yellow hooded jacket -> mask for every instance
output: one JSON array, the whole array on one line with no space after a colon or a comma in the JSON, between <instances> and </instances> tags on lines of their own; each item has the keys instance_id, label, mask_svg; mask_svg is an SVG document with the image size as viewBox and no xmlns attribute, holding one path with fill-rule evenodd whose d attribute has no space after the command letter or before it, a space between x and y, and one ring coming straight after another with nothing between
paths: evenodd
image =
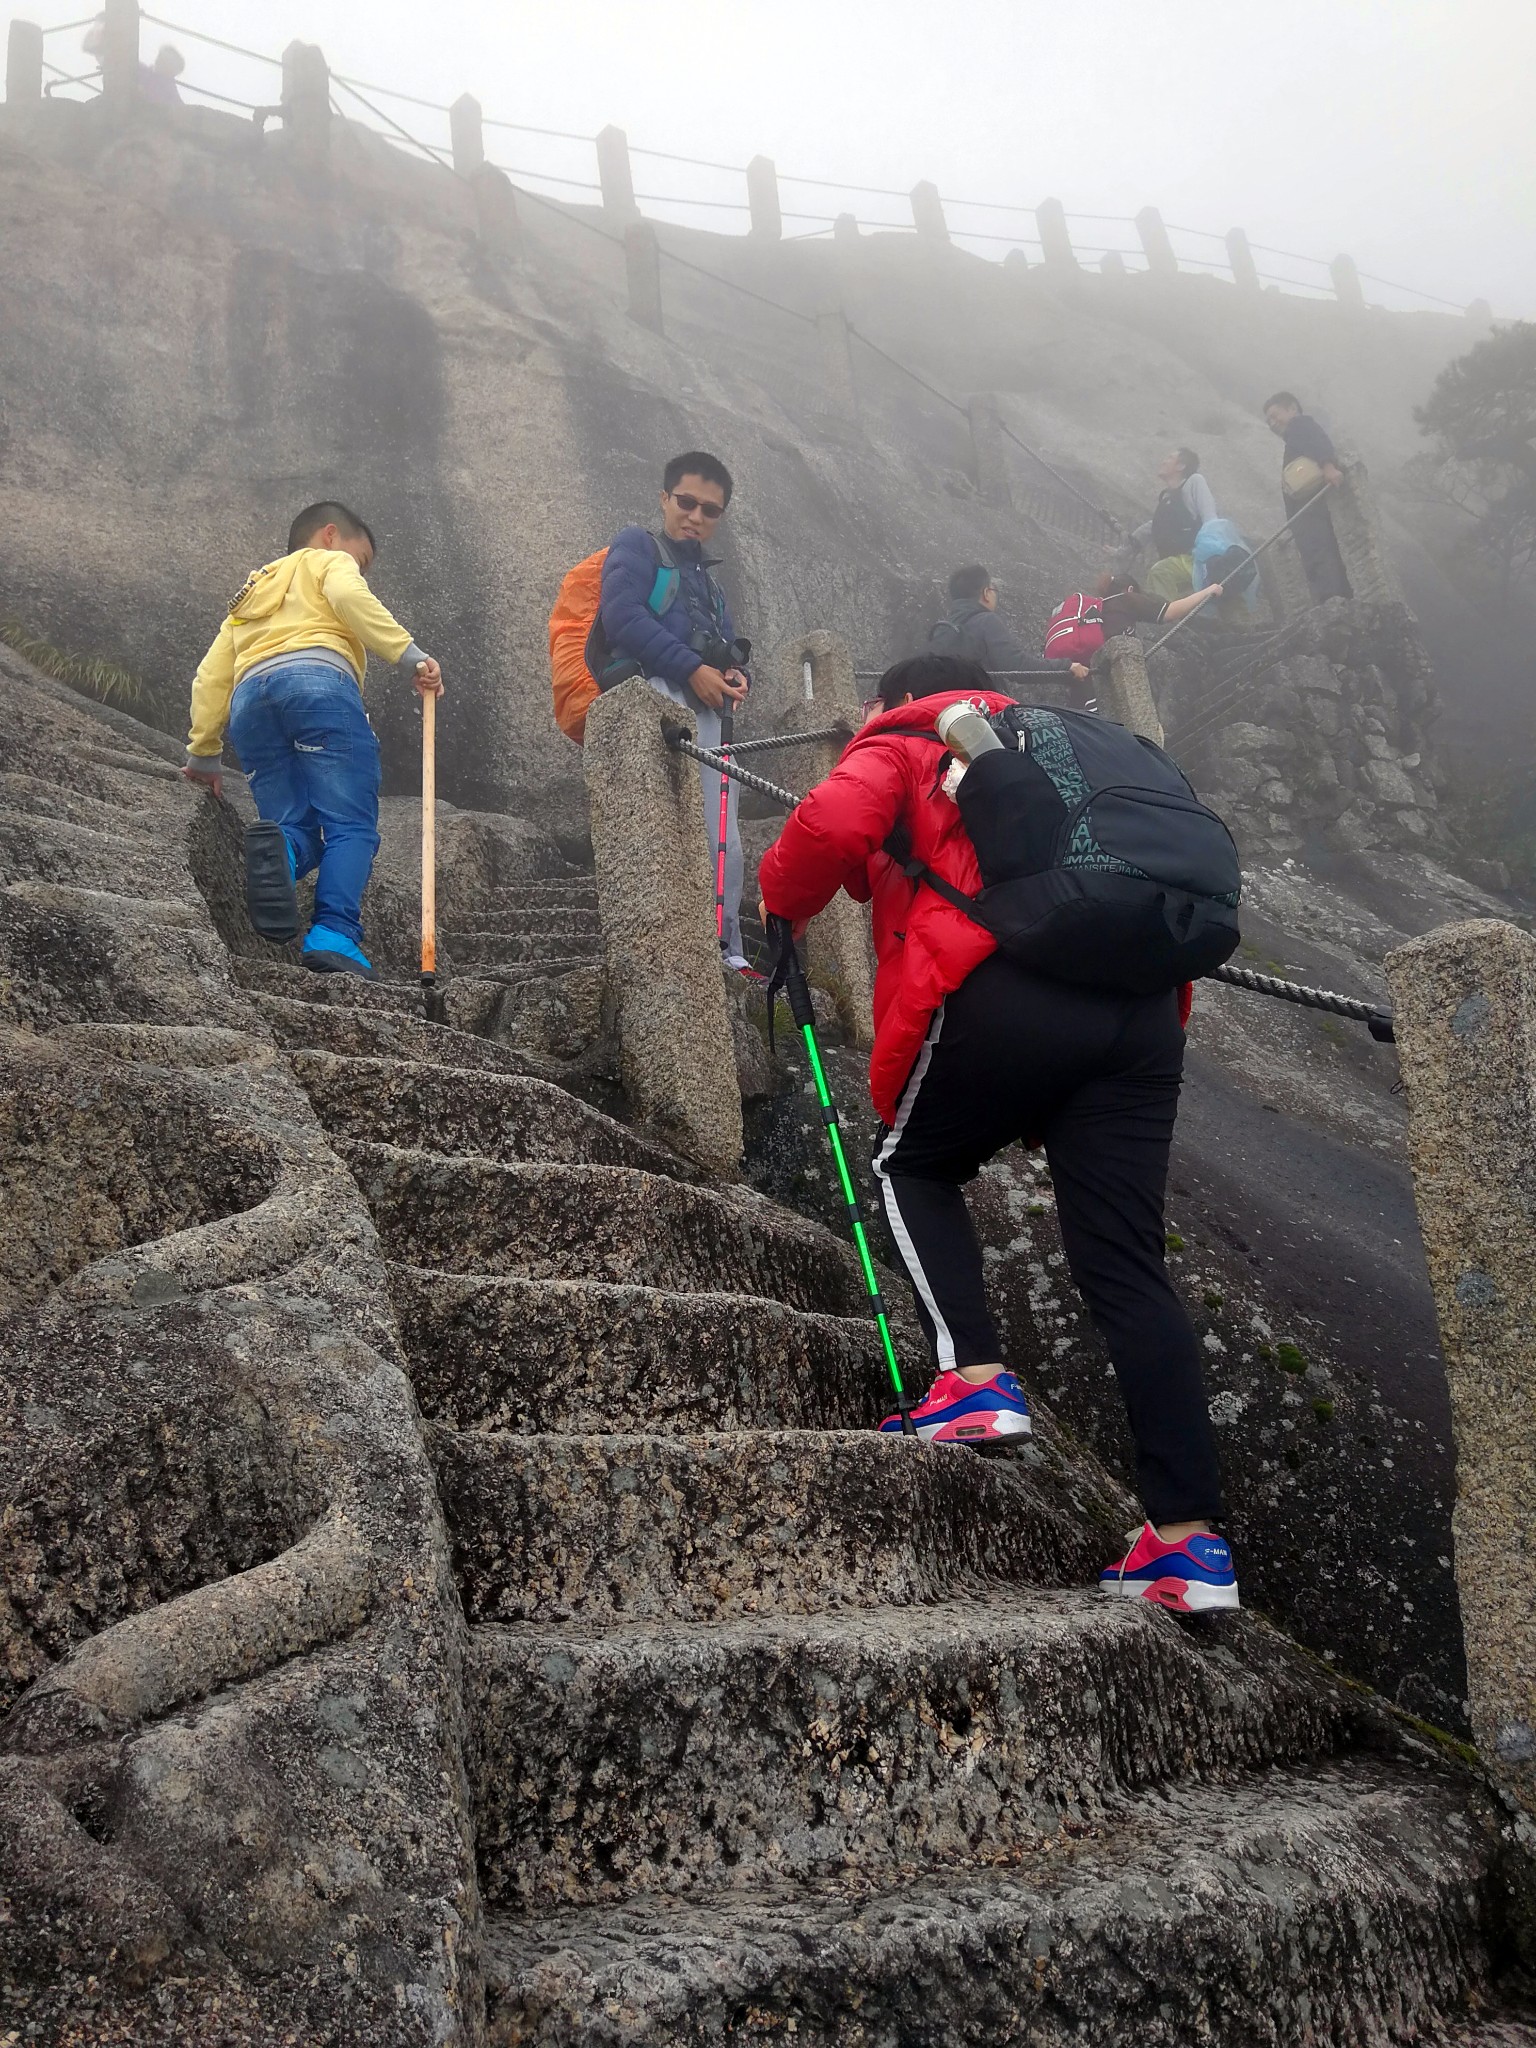
<instances>
[{"instance_id":1,"label":"yellow hooded jacket","mask_svg":"<svg viewBox=\"0 0 1536 2048\"><path fill-rule=\"evenodd\" d=\"M221 754L234 689L253 667L282 656L320 648L346 661L361 687L369 650L394 663L413 653L417 661L425 658L408 633L370 591L354 558L343 551L305 548L277 560L252 573L232 603L218 635L198 669L192 688L189 754L204 757Z\"/></svg>"}]
</instances>

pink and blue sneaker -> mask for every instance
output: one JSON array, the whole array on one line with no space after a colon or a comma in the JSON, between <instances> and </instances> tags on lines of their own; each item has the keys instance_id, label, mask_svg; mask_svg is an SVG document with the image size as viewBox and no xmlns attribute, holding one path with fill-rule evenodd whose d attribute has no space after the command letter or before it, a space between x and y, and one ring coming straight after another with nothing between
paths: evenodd
<instances>
[{"instance_id":1,"label":"pink and blue sneaker","mask_svg":"<svg viewBox=\"0 0 1536 2048\"><path fill-rule=\"evenodd\" d=\"M1148 1521L1125 1556L1100 1573L1099 1590L1112 1597L1149 1600L1177 1613L1190 1614L1217 1609L1237 1609L1240 1604L1231 1551L1224 1538L1210 1533L1197 1533L1173 1544L1164 1542Z\"/></svg>"},{"instance_id":2,"label":"pink and blue sneaker","mask_svg":"<svg viewBox=\"0 0 1536 2048\"><path fill-rule=\"evenodd\" d=\"M926 1441L982 1444L1031 1435L1030 1412L1020 1383L1012 1372L1002 1369L989 1381L974 1386L952 1370L942 1371L923 1401L910 1412L917 1436ZM881 1433L901 1433L903 1421L899 1413L885 1417L880 1426Z\"/></svg>"}]
</instances>

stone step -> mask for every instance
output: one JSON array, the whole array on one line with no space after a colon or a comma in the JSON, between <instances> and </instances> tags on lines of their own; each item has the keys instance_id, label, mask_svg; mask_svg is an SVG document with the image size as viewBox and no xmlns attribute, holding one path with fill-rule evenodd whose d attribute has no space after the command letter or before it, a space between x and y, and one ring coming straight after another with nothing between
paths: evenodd
<instances>
[{"instance_id":1,"label":"stone step","mask_svg":"<svg viewBox=\"0 0 1536 2048\"><path fill-rule=\"evenodd\" d=\"M465 918L458 920L469 925L480 922L487 917L539 907L595 907L597 900L596 879L590 871L565 877L537 879L503 885L477 892Z\"/></svg>"},{"instance_id":2,"label":"stone step","mask_svg":"<svg viewBox=\"0 0 1536 2048\"><path fill-rule=\"evenodd\" d=\"M818 1613L850 1605L923 1603L992 1584L1091 1584L1122 1533L1069 1510L1052 1475L959 1449L866 1432L736 1432L694 1435L529 1436L431 1427L429 1434L466 1610L472 1622L670 1617L675 1620Z\"/></svg>"},{"instance_id":3,"label":"stone step","mask_svg":"<svg viewBox=\"0 0 1536 2048\"><path fill-rule=\"evenodd\" d=\"M517 984L552 980L577 973L600 974L602 970L600 956L592 951L563 950L557 954L546 947L532 953L529 958L488 961L471 960L463 964L479 978L504 984Z\"/></svg>"},{"instance_id":4,"label":"stone step","mask_svg":"<svg viewBox=\"0 0 1536 2048\"><path fill-rule=\"evenodd\" d=\"M490 991L492 998L475 1025L498 1040L551 1059L590 1061L601 1055L604 1032L605 969L601 964L588 959L572 964L544 963L544 967L479 969L476 988Z\"/></svg>"},{"instance_id":5,"label":"stone step","mask_svg":"<svg viewBox=\"0 0 1536 2048\"><path fill-rule=\"evenodd\" d=\"M280 961L234 957L230 962L236 981L252 993L284 996L298 1002L329 1005L375 1013L390 1012L424 1021L424 1003L419 983L378 979L370 981L342 973L320 974Z\"/></svg>"},{"instance_id":6,"label":"stone step","mask_svg":"<svg viewBox=\"0 0 1536 2048\"><path fill-rule=\"evenodd\" d=\"M460 1428L490 1428L520 1433L846 1427L872 1427L892 1405L879 1346L871 1321L799 1311L775 1301L740 1294L676 1292L596 1281L492 1279L394 1265L390 1285L419 1405L425 1414Z\"/></svg>"},{"instance_id":7,"label":"stone step","mask_svg":"<svg viewBox=\"0 0 1536 2048\"><path fill-rule=\"evenodd\" d=\"M546 1079L472 1072L399 1059L346 1057L323 1051L296 1052L292 1062L323 1125L340 1139L381 1141L402 1149L511 1164L539 1161L634 1167L656 1174L696 1177L687 1163Z\"/></svg>"},{"instance_id":8,"label":"stone step","mask_svg":"<svg viewBox=\"0 0 1536 2048\"><path fill-rule=\"evenodd\" d=\"M1228 1615L1194 1633L1148 1605L1110 1601L1093 1591L991 1593L982 1600L805 1617L768 1612L723 1624L489 1625L472 1630L465 1668L471 1780L484 1896L526 1910L650 1889L697 1890L836 1875L897 1876L903 1868L1018 1862L1083 1824L1102 1825L1137 1789L1182 1777L1312 1759L1340 1748L1357 1731L1362 1703L1254 1618Z\"/></svg>"},{"instance_id":9,"label":"stone step","mask_svg":"<svg viewBox=\"0 0 1536 2048\"><path fill-rule=\"evenodd\" d=\"M824 1229L741 1188L707 1189L625 1166L534 1163L504 1165L342 1138L338 1143L369 1202L388 1256L399 1263L445 1270L540 1279L595 1279L689 1293L729 1291L777 1299L797 1309L857 1317L866 1300L852 1254Z\"/></svg>"},{"instance_id":10,"label":"stone step","mask_svg":"<svg viewBox=\"0 0 1536 2048\"><path fill-rule=\"evenodd\" d=\"M466 1033L391 1012L375 1013L257 993L253 1000L280 1046L287 1050L309 1049L353 1057L401 1059L461 1070L472 1069L486 1073L553 1078L556 1062Z\"/></svg>"},{"instance_id":11,"label":"stone step","mask_svg":"<svg viewBox=\"0 0 1536 2048\"><path fill-rule=\"evenodd\" d=\"M444 928L446 942L459 958L465 936L501 933L528 936L541 936L566 934L596 936L601 932L595 896L590 903L583 900L560 903L540 903L485 909L478 906L453 918Z\"/></svg>"},{"instance_id":12,"label":"stone step","mask_svg":"<svg viewBox=\"0 0 1536 2048\"><path fill-rule=\"evenodd\" d=\"M588 963L603 956L604 946L599 932L564 929L551 932L498 931L459 931L445 938L445 948L457 968L482 969L536 968L546 972L546 962L566 967L573 961Z\"/></svg>"},{"instance_id":13,"label":"stone step","mask_svg":"<svg viewBox=\"0 0 1536 2048\"><path fill-rule=\"evenodd\" d=\"M1483 1933L1498 1826L1470 1780L1421 1761L1353 1760L1147 1794L1110 1836L1057 1847L1018 1872L974 1871L921 1877L875 1892L831 1882L728 1894L707 1903L655 1894L613 1907L561 1910L540 1921L506 1910L488 1919L489 2042L529 2048L713 2048L724 2041L829 2048L1187 2048L1363 2048L1410 2040L1460 2003L1488 1965Z\"/></svg>"}]
</instances>

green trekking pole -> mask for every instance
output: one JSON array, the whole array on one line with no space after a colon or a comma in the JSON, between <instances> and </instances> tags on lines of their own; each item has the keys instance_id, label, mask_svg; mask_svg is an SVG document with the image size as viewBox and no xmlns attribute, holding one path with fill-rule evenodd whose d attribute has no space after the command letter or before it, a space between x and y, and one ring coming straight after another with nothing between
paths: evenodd
<instances>
[{"instance_id":1,"label":"green trekking pole","mask_svg":"<svg viewBox=\"0 0 1536 2048\"><path fill-rule=\"evenodd\" d=\"M851 1231L872 1314L877 1327L904 1435L916 1437L910 1398L906 1392L882 1294L867 1240L865 1222L844 1147L836 1107L830 1092L816 1034L813 1002L795 946L791 921L772 915L768 920L768 935L777 952L777 964L770 988L770 1009L774 990L782 974L793 1021L803 1037L821 1113L850 1222Z\"/></svg>"}]
</instances>

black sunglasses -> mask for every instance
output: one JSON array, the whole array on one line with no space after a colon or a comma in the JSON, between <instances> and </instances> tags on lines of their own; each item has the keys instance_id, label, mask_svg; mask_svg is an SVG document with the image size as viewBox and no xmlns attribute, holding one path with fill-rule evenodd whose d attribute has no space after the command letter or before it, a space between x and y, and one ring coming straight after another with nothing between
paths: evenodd
<instances>
[{"instance_id":1,"label":"black sunglasses","mask_svg":"<svg viewBox=\"0 0 1536 2048\"><path fill-rule=\"evenodd\" d=\"M722 516L726 508L724 504L700 500L690 494L673 492L671 495L675 504L685 513L690 514L697 512L707 520L716 520Z\"/></svg>"}]
</instances>

